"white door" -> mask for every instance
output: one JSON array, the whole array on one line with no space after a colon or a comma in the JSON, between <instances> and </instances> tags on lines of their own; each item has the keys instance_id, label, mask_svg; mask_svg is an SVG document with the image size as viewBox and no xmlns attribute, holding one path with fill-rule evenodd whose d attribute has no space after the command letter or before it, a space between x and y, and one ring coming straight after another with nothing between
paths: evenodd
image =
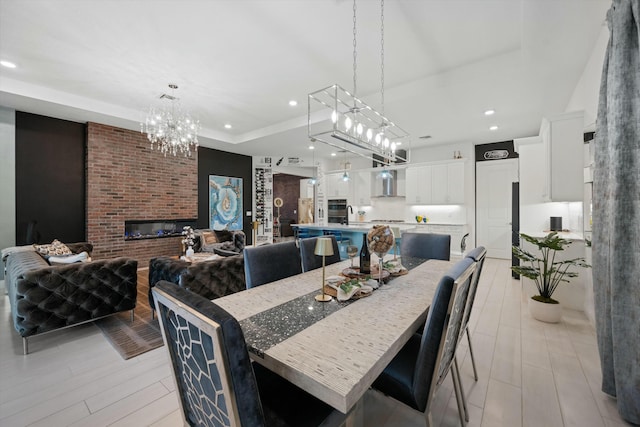
<instances>
[{"instance_id":1,"label":"white door","mask_svg":"<svg viewBox=\"0 0 640 427\"><path fill-rule=\"evenodd\" d=\"M476 194L477 246L484 246L487 250L487 256L495 258L511 259L511 214L512 182L518 181L518 159L506 159L504 160L476 162Z\"/></svg>"}]
</instances>

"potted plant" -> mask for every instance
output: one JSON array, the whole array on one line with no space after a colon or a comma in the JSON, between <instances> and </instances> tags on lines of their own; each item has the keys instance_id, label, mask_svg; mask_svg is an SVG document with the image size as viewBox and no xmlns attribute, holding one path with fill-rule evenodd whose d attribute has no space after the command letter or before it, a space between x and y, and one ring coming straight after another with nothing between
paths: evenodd
<instances>
[{"instance_id":1,"label":"potted plant","mask_svg":"<svg viewBox=\"0 0 640 427\"><path fill-rule=\"evenodd\" d=\"M551 297L561 282L569 283L569 278L578 277L578 272L569 270L570 267L582 267L587 268L592 267L582 258L578 258L556 261L557 251L561 251L572 242L559 236L557 232L552 232L541 238L533 237L520 232L521 238L536 246L540 250L539 258L518 246L512 246L512 252L524 265L510 267L514 272L529 279L533 280L537 288L538 294L531 297L529 304L529 310L533 317L546 322L557 323L561 316L561 307L558 301Z\"/></svg>"}]
</instances>

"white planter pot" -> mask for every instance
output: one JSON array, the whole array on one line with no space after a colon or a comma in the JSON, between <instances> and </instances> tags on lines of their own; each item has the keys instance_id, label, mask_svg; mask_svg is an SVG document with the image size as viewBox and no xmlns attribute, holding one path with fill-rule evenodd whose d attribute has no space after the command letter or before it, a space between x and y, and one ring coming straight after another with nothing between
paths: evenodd
<instances>
[{"instance_id":1,"label":"white planter pot","mask_svg":"<svg viewBox=\"0 0 640 427\"><path fill-rule=\"evenodd\" d=\"M557 323L561 320L562 314L562 308L561 304L552 304L540 302L532 298L530 298L528 303L529 311L532 317L537 320L549 323Z\"/></svg>"}]
</instances>

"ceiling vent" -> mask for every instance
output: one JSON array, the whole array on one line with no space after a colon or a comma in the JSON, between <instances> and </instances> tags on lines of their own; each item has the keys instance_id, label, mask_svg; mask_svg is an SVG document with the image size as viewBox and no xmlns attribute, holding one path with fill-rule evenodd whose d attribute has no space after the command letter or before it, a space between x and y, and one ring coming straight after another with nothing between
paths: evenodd
<instances>
[{"instance_id":1,"label":"ceiling vent","mask_svg":"<svg viewBox=\"0 0 640 427\"><path fill-rule=\"evenodd\" d=\"M178 99L177 97L167 94L163 94L158 98L161 99L167 99L173 101Z\"/></svg>"}]
</instances>

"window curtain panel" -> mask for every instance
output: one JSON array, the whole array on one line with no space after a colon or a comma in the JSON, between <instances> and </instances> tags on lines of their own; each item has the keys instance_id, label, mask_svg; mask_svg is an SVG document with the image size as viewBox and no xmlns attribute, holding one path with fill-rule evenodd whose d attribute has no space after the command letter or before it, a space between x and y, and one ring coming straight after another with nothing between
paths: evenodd
<instances>
[{"instance_id":1,"label":"window curtain panel","mask_svg":"<svg viewBox=\"0 0 640 427\"><path fill-rule=\"evenodd\" d=\"M598 108L595 148L593 238L593 279L597 332L603 379L602 391L617 398L617 406L621 417L634 424L640 424L640 55L639 40L640 0L614 0L607 15L610 37L604 61Z\"/></svg>"}]
</instances>

